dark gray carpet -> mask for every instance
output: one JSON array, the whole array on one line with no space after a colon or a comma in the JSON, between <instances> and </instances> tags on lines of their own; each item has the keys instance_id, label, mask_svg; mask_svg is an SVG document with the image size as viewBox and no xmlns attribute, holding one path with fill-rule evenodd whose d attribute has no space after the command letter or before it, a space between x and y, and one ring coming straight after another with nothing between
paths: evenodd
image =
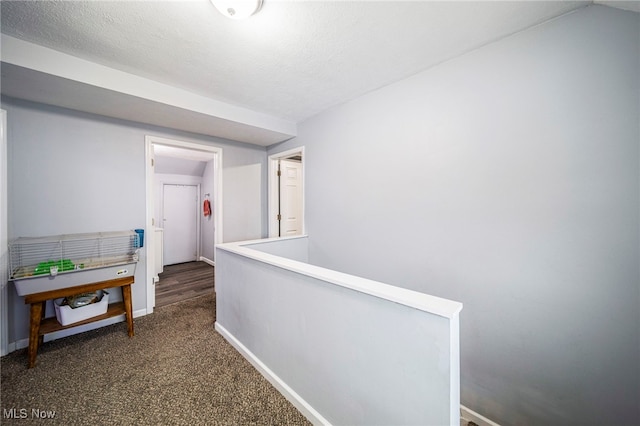
<instances>
[{"instance_id":1,"label":"dark gray carpet","mask_svg":"<svg viewBox=\"0 0 640 426\"><path fill-rule=\"evenodd\" d=\"M135 338L128 338L125 324L121 323L44 344L39 350L36 368L26 369L26 350L17 351L1 359L1 424L128 425L239 425L250 424L289 425L310 424L301 414L229 344L214 329L215 295L207 295L157 309L153 314L135 319ZM56 411L53 420L38 419L33 410ZM11 419L12 415L27 419Z\"/></svg>"}]
</instances>

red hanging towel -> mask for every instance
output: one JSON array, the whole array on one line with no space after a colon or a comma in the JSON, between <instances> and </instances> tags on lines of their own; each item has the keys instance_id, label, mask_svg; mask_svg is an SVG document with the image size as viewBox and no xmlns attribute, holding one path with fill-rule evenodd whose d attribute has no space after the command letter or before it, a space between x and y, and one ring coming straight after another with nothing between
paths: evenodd
<instances>
[{"instance_id":1,"label":"red hanging towel","mask_svg":"<svg viewBox=\"0 0 640 426\"><path fill-rule=\"evenodd\" d=\"M203 209L203 213L205 217L210 216L211 214L211 208L210 201L207 199L204 200Z\"/></svg>"}]
</instances>

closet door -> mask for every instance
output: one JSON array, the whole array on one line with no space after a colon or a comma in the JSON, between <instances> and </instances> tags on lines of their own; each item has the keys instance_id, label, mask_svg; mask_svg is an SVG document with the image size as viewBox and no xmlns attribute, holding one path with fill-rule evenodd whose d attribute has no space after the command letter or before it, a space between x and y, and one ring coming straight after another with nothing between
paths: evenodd
<instances>
[{"instance_id":1,"label":"closet door","mask_svg":"<svg viewBox=\"0 0 640 426\"><path fill-rule=\"evenodd\" d=\"M180 185L164 184L163 189L163 217L164 239L163 249L164 265L188 262L197 260L197 230L198 208L197 185Z\"/></svg>"},{"instance_id":2,"label":"closet door","mask_svg":"<svg viewBox=\"0 0 640 426\"><path fill-rule=\"evenodd\" d=\"M280 169L281 173L280 178L279 194L280 210L280 236L302 235L302 208L303 198L302 175L302 163L298 161L280 160Z\"/></svg>"}]
</instances>

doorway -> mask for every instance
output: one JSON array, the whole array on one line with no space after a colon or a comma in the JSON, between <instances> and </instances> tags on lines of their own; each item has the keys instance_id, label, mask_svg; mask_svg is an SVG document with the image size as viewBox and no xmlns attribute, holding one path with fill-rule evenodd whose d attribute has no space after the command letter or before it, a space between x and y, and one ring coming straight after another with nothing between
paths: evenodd
<instances>
[{"instance_id":1,"label":"doorway","mask_svg":"<svg viewBox=\"0 0 640 426\"><path fill-rule=\"evenodd\" d=\"M161 157L172 157L206 163L206 168L201 177L201 183L197 190L207 194L198 193L194 204L197 228L200 223L200 201L206 197L210 202L212 213L205 218L205 222L196 233L196 260L202 260L212 265L215 261L215 245L223 242L222 213L222 148L202 144L151 136L145 136L146 167L146 243L146 276L147 314L152 313L156 303L155 297L157 277L163 266L164 248L159 243L164 240L163 218L164 214L158 214L162 207L158 208L158 203L162 202L164 190L164 184L159 194L158 186L160 182L156 176L156 167ZM202 255L205 246L210 258L204 259ZM185 186L195 186L190 182L186 182ZM208 232L204 232L205 226ZM170 257L168 261L173 262Z\"/></svg>"},{"instance_id":2,"label":"doorway","mask_svg":"<svg viewBox=\"0 0 640 426\"><path fill-rule=\"evenodd\" d=\"M156 285L156 307L166 306L177 302L209 294L214 293L214 267L204 262L187 262L166 266L160 275L160 279Z\"/></svg>"},{"instance_id":3,"label":"doorway","mask_svg":"<svg viewBox=\"0 0 640 426\"><path fill-rule=\"evenodd\" d=\"M302 235L306 232L304 219L305 199L304 179L305 171L305 163L304 146L269 156L268 166L269 208L269 237L280 237Z\"/></svg>"}]
</instances>

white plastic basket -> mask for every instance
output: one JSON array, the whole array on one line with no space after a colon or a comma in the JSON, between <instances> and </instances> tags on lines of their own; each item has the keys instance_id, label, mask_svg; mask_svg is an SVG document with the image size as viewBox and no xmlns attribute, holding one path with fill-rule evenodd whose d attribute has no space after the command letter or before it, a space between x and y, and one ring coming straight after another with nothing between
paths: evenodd
<instances>
[{"instance_id":1,"label":"white plastic basket","mask_svg":"<svg viewBox=\"0 0 640 426\"><path fill-rule=\"evenodd\" d=\"M68 305L62 305L64 298L54 299L54 305L57 319L60 324L64 326L72 324L97 316L105 314L107 312L109 300L109 293L101 290L97 293L102 294L102 298L99 302L93 303L82 307L72 308Z\"/></svg>"}]
</instances>

